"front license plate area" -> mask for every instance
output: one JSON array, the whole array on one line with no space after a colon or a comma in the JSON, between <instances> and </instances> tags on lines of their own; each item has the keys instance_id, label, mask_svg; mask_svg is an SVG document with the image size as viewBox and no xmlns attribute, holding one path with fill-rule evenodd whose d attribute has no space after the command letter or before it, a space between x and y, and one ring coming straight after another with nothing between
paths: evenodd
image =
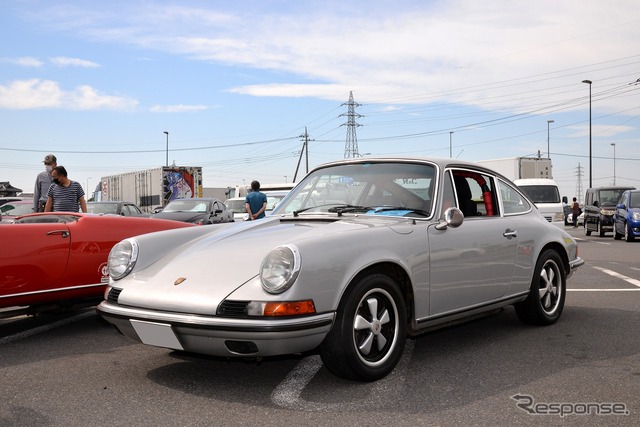
<instances>
[{"instance_id":1,"label":"front license plate area","mask_svg":"<svg viewBox=\"0 0 640 427\"><path fill-rule=\"evenodd\" d=\"M169 348L179 350L184 350L172 329L171 325L137 320L131 319L130 321L139 338L144 344L161 347Z\"/></svg>"}]
</instances>

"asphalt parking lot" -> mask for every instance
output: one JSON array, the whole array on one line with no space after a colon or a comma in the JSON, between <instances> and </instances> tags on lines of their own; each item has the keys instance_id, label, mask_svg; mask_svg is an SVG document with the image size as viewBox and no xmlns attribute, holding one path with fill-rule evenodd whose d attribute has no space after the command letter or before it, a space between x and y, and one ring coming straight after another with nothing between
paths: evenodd
<instances>
[{"instance_id":1,"label":"asphalt parking lot","mask_svg":"<svg viewBox=\"0 0 640 427\"><path fill-rule=\"evenodd\" d=\"M581 229L566 229L579 239L580 254L587 262L569 281L565 311L557 325L541 328L522 325L511 308L478 320L430 333L408 342L401 362L391 375L375 383L357 383L338 379L323 368L317 355L298 355L252 362L211 358L192 358L171 351L137 344L115 332L90 309L65 314L0 320L0 372L3 378L0 405L0 425L279 425L285 424L349 425L640 425L640 317L640 267L636 258L640 242L615 241L612 237L584 236Z\"/></svg>"}]
</instances>

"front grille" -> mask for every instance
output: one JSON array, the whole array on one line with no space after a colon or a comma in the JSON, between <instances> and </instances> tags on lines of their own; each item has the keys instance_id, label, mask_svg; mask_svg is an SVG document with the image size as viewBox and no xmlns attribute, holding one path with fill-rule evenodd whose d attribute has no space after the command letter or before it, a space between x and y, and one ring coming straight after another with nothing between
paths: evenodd
<instances>
[{"instance_id":1,"label":"front grille","mask_svg":"<svg viewBox=\"0 0 640 427\"><path fill-rule=\"evenodd\" d=\"M224 300L219 306L217 311L217 315L224 317L233 317L238 318L243 317L247 317L247 306L249 303L249 301L236 301Z\"/></svg>"},{"instance_id":2,"label":"front grille","mask_svg":"<svg viewBox=\"0 0 640 427\"><path fill-rule=\"evenodd\" d=\"M107 296L107 301L111 303L117 304L118 302L118 298L120 294L122 291L122 289L116 288L111 288Z\"/></svg>"}]
</instances>

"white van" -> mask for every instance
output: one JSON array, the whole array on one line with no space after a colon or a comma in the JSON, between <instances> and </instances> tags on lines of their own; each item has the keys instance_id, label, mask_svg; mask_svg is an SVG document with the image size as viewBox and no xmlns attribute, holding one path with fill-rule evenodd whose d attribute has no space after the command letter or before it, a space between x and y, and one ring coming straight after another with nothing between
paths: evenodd
<instances>
[{"instance_id":1,"label":"white van","mask_svg":"<svg viewBox=\"0 0 640 427\"><path fill-rule=\"evenodd\" d=\"M553 179L518 179L513 181L516 185L524 191L527 195L536 205L541 214L551 223L561 228L564 228L564 211L559 189L556 183Z\"/></svg>"}]
</instances>

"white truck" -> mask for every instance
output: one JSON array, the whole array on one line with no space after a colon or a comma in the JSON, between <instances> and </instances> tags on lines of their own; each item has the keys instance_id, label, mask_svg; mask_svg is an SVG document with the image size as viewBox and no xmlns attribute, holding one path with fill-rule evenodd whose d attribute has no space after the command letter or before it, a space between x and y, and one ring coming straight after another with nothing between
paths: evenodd
<instances>
[{"instance_id":1,"label":"white truck","mask_svg":"<svg viewBox=\"0 0 640 427\"><path fill-rule=\"evenodd\" d=\"M564 209L557 183L553 180L551 159L536 157L515 157L480 161L475 162L483 165L503 175L514 182L517 186L523 190L536 205L541 214L549 221L560 228L564 228Z\"/></svg>"},{"instance_id":2,"label":"white truck","mask_svg":"<svg viewBox=\"0 0 640 427\"><path fill-rule=\"evenodd\" d=\"M487 167L503 175L507 178L512 181L519 179L553 179L552 172L552 166L551 159L536 157L514 157L510 158L506 158L476 161L476 163Z\"/></svg>"},{"instance_id":3,"label":"white truck","mask_svg":"<svg viewBox=\"0 0 640 427\"><path fill-rule=\"evenodd\" d=\"M122 173L101 178L99 198L103 201L123 201L134 202L145 212L150 213L156 208L165 206L169 201L180 198L187 198L202 197L203 192L202 185L202 167L196 166L170 166L168 167L159 167L146 170Z\"/></svg>"}]
</instances>

